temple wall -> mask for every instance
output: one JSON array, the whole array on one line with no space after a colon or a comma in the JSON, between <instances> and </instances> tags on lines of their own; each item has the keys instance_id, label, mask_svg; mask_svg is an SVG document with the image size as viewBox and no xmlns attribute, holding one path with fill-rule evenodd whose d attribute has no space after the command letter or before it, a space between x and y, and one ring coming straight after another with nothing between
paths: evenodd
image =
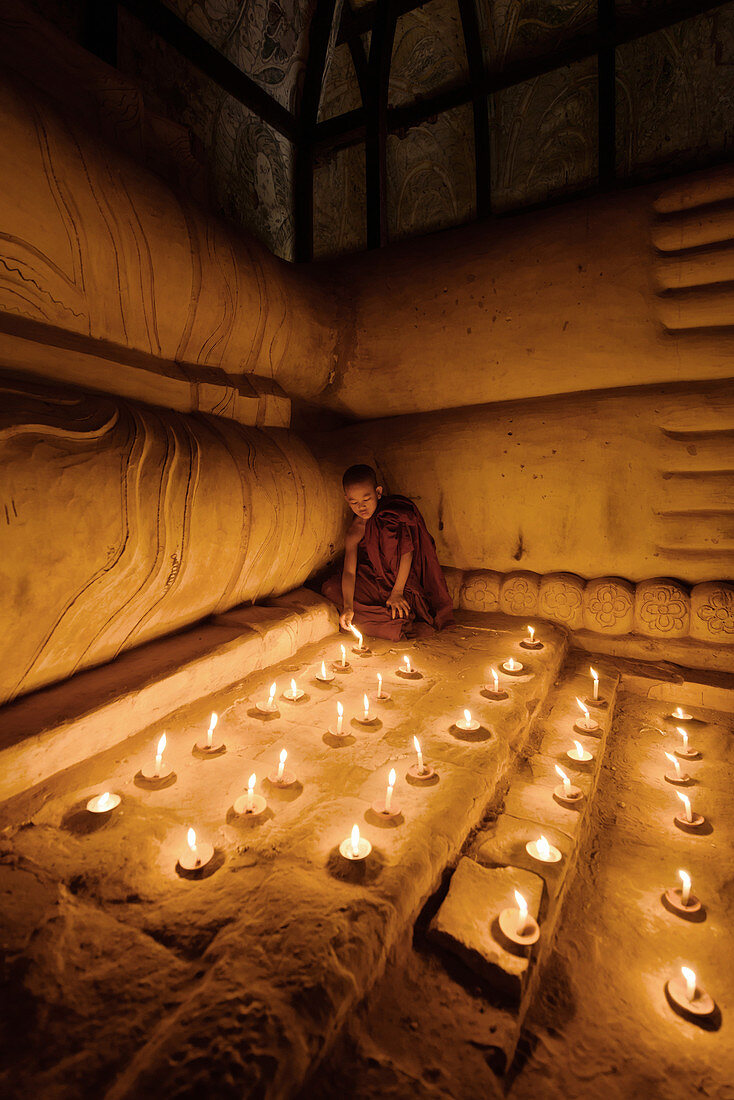
<instances>
[{"instance_id":1,"label":"temple wall","mask_svg":"<svg viewBox=\"0 0 734 1100\"><path fill-rule=\"evenodd\" d=\"M734 352L734 301L730 288L734 231L734 172L733 168L691 175L683 179L463 227L336 263L331 267L338 280L352 288L356 305L354 343L345 350L327 400L335 407L363 419L556 394L663 382L731 377Z\"/></svg>"},{"instance_id":2,"label":"temple wall","mask_svg":"<svg viewBox=\"0 0 734 1100\"><path fill-rule=\"evenodd\" d=\"M0 703L104 661L133 646L183 627L210 613L293 589L333 557L343 538L343 509L339 488L298 438L286 430L248 428L214 417L186 415L108 397L26 383L6 377L0 379L0 467L2 475L0 590L3 594L0 628Z\"/></svg>"},{"instance_id":3,"label":"temple wall","mask_svg":"<svg viewBox=\"0 0 734 1100\"><path fill-rule=\"evenodd\" d=\"M734 575L734 386L732 382L662 387L511 402L379 420L344 429L318 441L321 452L344 464L363 461L375 464L390 490L410 496L418 503L437 542L441 562L462 570L491 569L506 574L520 569L543 575L565 570L589 579L610 574L634 581L668 575L691 584Z\"/></svg>"}]
</instances>

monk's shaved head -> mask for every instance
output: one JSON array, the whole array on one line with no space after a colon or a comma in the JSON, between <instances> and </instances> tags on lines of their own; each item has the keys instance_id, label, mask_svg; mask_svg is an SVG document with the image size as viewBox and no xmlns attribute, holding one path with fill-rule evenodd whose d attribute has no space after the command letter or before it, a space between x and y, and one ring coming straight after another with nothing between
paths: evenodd
<instances>
[{"instance_id":1,"label":"monk's shaved head","mask_svg":"<svg viewBox=\"0 0 734 1100\"><path fill-rule=\"evenodd\" d=\"M342 480L344 492L355 486L369 485L372 490L376 489L378 485L377 476L374 470L371 466L364 464L357 464L348 468L345 472Z\"/></svg>"}]
</instances>

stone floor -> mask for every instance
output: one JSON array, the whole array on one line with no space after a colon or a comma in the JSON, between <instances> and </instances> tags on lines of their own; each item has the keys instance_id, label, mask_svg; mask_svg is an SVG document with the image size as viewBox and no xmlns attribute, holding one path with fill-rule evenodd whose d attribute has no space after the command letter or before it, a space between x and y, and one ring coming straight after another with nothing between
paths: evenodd
<instances>
[{"instance_id":1,"label":"stone floor","mask_svg":"<svg viewBox=\"0 0 734 1100\"><path fill-rule=\"evenodd\" d=\"M693 781L684 791L710 824L700 835L684 833L672 823L680 802L662 775L669 767L662 753L681 743L672 724L664 719L672 705L624 692L619 700L593 808L591 825L566 902L549 962L544 969L513 1069L501 1079L490 1068L502 1013L475 974L433 947L425 934L432 911L425 912L375 988L351 1020L330 1055L304 1092L303 1097L404 1100L424 1098L537 1100L544 1097L577 1100L687 1100L691 1097L734 1099L734 862L734 762L731 706L727 713L691 707L698 721L686 724L702 757L685 765ZM692 967L721 1010L709 1030L674 1015L664 996L664 982L683 965ZM693 923L669 913L660 902L664 889L679 884L677 869L691 873L694 892L704 904L705 920ZM650 679L645 689L653 696L660 686ZM650 725L667 730L665 735L643 727Z\"/></svg>"},{"instance_id":2,"label":"stone floor","mask_svg":"<svg viewBox=\"0 0 734 1100\"><path fill-rule=\"evenodd\" d=\"M0 920L4 952L2 976L5 1014L0 1041L0 1091L11 1097L147 1096L284 1097L295 1094L395 952L474 828L506 788L539 707L553 684L568 644L562 629L542 623L544 650L530 654L519 646L525 624L500 616L472 616L441 636L393 649L383 644L368 658L349 655L354 669L324 687L313 678L321 663L338 657L338 636L307 647L285 662L192 704L134 737L87 760L0 807ZM133 779L165 729L176 782L163 790L143 790ZM181 877L175 867L190 826L216 849L212 865L197 879ZM525 662L527 674L506 681L509 698L492 703L479 694L490 667L512 654ZM264 719L253 709L275 679L280 693L294 676L308 696L297 705L279 699L280 717ZM252 771L269 807L262 820L248 823L232 811ZM366 864L348 865L337 850L355 822L374 847ZM403 817L386 828L369 807L384 794L390 767L398 772L395 798ZM409 785L404 775L414 760L413 734L440 778L430 786ZM205 734L211 709L220 713L215 736L227 743L226 755L202 760L191 749ZM109 788L123 799L107 820L91 820L84 808L88 797ZM299 783L283 792L267 782L283 746ZM336 717L336 699L342 700L350 739L338 746L325 733ZM353 726L366 690L381 721L378 729ZM472 736L451 727L467 706L483 724ZM401 679L394 672L405 652L424 675L418 682ZM382 671L391 702L375 702L376 671Z\"/></svg>"}]
</instances>

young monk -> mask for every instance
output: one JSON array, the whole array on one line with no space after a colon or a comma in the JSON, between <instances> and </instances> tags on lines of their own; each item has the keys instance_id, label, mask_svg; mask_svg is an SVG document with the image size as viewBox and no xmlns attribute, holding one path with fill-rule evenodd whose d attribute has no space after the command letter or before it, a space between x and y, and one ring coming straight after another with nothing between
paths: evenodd
<instances>
[{"instance_id":1,"label":"young monk","mask_svg":"<svg viewBox=\"0 0 734 1100\"><path fill-rule=\"evenodd\" d=\"M342 475L345 498L355 516L347 534L342 577L333 576L324 583L321 591L341 608L340 625L347 630L352 623L363 633L396 641L410 633L416 633L414 624L418 623L420 633L453 625L452 603L436 553L435 544L417 507L406 496L384 496L374 471L369 465L354 465Z\"/></svg>"}]
</instances>

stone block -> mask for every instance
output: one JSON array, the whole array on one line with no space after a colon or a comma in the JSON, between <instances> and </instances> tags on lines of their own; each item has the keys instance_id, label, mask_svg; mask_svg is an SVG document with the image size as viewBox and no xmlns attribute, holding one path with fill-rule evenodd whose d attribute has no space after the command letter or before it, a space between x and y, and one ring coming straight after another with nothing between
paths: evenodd
<instances>
[{"instance_id":1,"label":"stone block","mask_svg":"<svg viewBox=\"0 0 734 1100\"><path fill-rule=\"evenodd\" d=\"M687 589L675 580L664 578L656 578L639 582L636 590L634 610L634 630L645 635L659 637L686 637L689 632L690 610L690 599Z\"/></svg>"},{"instance_id":2,"label":"stone block","mask_svg":"<svg viewBox=\"0 0 734 1100\"><path fill-rule=\"evenodd\" d=\"M495 611L499 610L499 603L500 587L504 576L497 572L486 570L478 570L465 573L460 594L459 607L464 610L484 612Z\"/></svg>"},{"instance_id":3,"label":"stone block","mask_svg":"<svg viewBox=\"0 0 734 1100\"><path fill-rule=\"evenodd\" d=\"M503 909L516 907L514 891L519 890L526 899L530 912L537 920L543 893L543 879L530 871L513 867L487 868L464 856L460 861L452 878L447 896L431 922L428 934L430 938L453 952L499 994L518 1004L526 983L529 966L529 955L510 952L503 945L497 919Z\"/></svg>"},{"instance_id":4,"label":"stone block","mask_svg":"<svg viewBox=\"0 0 734 1100\"><path fill-rule=\"evenodd\" d=\"M634 617L634 586L629 582L620 578L604 577L588 581L583 593L583 624L585 628L598 633L615 635L628 633L633 629Z\"/></svg>"},{"instance_id":5,"label":"stone block","mask_svg":"<svg viewBox=\"0 0 734 1100\"><path fill-rule=\"evenodd\" d=\"M533 615L538 612L540 577L534 573L524 571L506 574L500 588L499 609L507 614L519 616Z\"/></svg>"},{"instance_id":6,"label":"stone block","mask_svg":"<svg viewBox=\"0 0 734 1100\"><path fill-rule=\"evenodd\" d=\"M693 638L712 642L734 644L734 584L722 581L700 583L692 588L690 599L690 633Z\"/></svg>"},{"instance_id":7,"label":"stone block","mask_svg":"<svg viewBox=\"0 0 734 1100\"><path fill-rule=\"evenodd\" d=\"M583 624L583 595L585 584L584 580L574 574L566 573L553 573L541 578L539 590L538 612L541 616L562 623L572 629L579 629Z\"/></svg>"},{"instance_id":8,"label":"stone block","mask_svg":"<svg viewBox=\"0 0 734 1100\"><path fill-rule=\"evenodd\" d=\"M547 823L515 817L508 814L501 814L490 828L477 837L476 859L485 867L503 867L509 865L529 871L542 877L545 881L549 895L553 895L565 873L568 861L574 847L573 841L560 830ZM563 858L557 863L544 864L532 858L526 850L527 842L537 840L541 834L562 852Z\"/></svg>"}]
</instances>

